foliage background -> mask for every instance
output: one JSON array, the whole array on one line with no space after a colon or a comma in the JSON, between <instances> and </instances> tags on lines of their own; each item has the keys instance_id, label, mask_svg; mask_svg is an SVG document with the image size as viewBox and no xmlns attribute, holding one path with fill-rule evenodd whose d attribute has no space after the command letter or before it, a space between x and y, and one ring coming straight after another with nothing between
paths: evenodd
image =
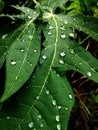
<instances>
[{"instance_id":1,"label":"foliage background","mask_svg":"<svg viewBox=\"0 0 98 130\"><path fill-rule=\"evenodd\" d=\"M98 95L97 97L98 91L98 84L88 79L84 76L76 72L70 71L67 74L67 76L71 83L73 87L76 99L76 101L73 109L71 115L70 119L69 124L68 130L80 130L78 129L85 130L89 130L93 129L94 130L98 130ZM84 1L76 0L68 0L68 1L64 8L66 13L71 14L78 12L81 12L82 14L89 15L94 17L98 17L98 1L96 0L82 0ZM91 38L92 37L88 38L87 34L84 33L80 31L75 30L77 33L77 38L76 40L87 50L92 53L92 55L98 59L98 42ZM17 4L21 6L25 5L26 6L33 7L33 2L29 0L19 0L15 1L11 0L0 0L0 12L2 13L9 14L13 14L13 12L17 14L19 12L9 6L10 5L17 5ZM3 18L5 19L2 19L4 20L0 19L0 28L3 28L4 32L0 32L1 36L2 36L5 31L7 31L9 32L14 29L18 27L18 20L13 29L10 24L10 19ZM3 84L4 86L4 82L1 82L4 80L4 76L2 75L2 76L0 79L0 84ZM0 71L1 74L4 74L4 69L2 69ZM3 94L1 93L0 93L1 95ZM2 87L1 90L3 89ZM4 68L4 66L2 67ZM5 26L2 26L3 25Z\"/></svg>"}]
</instances>

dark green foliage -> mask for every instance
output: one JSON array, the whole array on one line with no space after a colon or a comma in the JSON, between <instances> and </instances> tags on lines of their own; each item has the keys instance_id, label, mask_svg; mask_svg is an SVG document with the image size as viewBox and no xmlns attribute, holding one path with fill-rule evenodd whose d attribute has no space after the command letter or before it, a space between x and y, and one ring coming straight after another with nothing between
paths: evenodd
<instances>
[{"instance_id":1,"label":"dark green foliage","mask_svg":"<svg viewBox=\"0 0 98 130\"><path fill-rule=\"evenodd\" d=\"M74 96L73 91L68 80L66 76L66 72L70 70L74 70L86 76L90 79L98 83L98 61L87 51L80 45L74 40L77 38L74 29L76 29L84 32L96 40L98 40L98 26L97 24L98 18L94 18L85 16L81 14L68 15L64 13L65 9L63 10L64 6L67 2L67 0L56 0L58 1L52 0L41 1L38 3L37 1L33 0L34 7L31 8L23 6L15 6L9 7L19 11L14 14L1 14L1 19L7 18L9 22L13 28L11 31L6 30L3 34L3 28L1 28L0 33L1 36L0 41L0 67L5 66L5 86L4 86L0 100L1 105L0 118L0 130L30 130L28 129L37 130L67 130L68 122L71 110L74 104ZM59 9L61 13L54 13ZM29 5L32 3L30 1Z\"/></svg>"}]
</instances>

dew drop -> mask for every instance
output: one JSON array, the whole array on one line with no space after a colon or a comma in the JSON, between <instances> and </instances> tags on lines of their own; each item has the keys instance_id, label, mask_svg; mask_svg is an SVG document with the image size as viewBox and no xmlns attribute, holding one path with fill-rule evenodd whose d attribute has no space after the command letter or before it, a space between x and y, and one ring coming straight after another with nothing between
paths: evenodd
<instances>
[{"instance_id":1,"label":"dew drop","mask_svg":"<svg viewBox=\"0 0 98 130\"><path fill-rule=\"evenodd\" d=\"M37 116L38 119L36 120L42 119L42 116L40 115Z\"/></svg>"},{"instance_id":2,"label":"dew drop","mask_svg":"<svg viewBox=\"0 0 98 130\"><path fill-rule=\"evenodd\" d=\"M52 100L52 104L55 105L56 105L56 101L54 100Z\"/></svg>"},{"instance_id":3,"label":"dew drop","mask_svg":"<svg viewBox=\"0 0 98 130\"><path fill-rule=\"evenodd\" d=\"M31 19L33 17L29 16L28 15L28 19Z\"/></svg>"},{"instance_id":4,"label":"dew drop","mask_svg":"<svg viewBox=\"0 0 98 130\"><path fill-rule=\"evenodd\" d=\"M59 62L60 64L64 64L64 60L62 59L60 59Z\"/></svg>"},{"instance_id":5,"label":"dew drop","mask_svg":"<svg viewBox=\"0 0 98 130\"><path fill-rule=\"evenodd\" d=\"M25 49L24 48L20 48L20 51L23 52L24 52Z\"/></svg>"},{"instance_id":6,"label":"dew drop","mask_svg":"<svg viewBox=\"0 0 98 130\"><path fill-rule=\"evenodd\" d=\"M28 35L30 36L28 37L31 42L32 39L32 35Z\"/></svg>"},{"instance_id":7,"label":"dew drop","mask_svg":"<svg viewBox=\"0 0 98 130\"><path fill-rule=\"evenodd\" d=\"M37 52L37 50L34 50L34 52Z\"/></svg>"},{"instance_id":8,"label":"dew drop","mask_svg":"<svg viewBox=\"0 0 98 130\"><path fill-rule=\"evenodd\" d=\"M59 124L57 124L57 130L61 130L61 125Z\"/></svg>"},{"instance_id":9,"label":"dew drop","mask_svg":"<svg viewBox=\"0 0 98 130\"><path fill-rule=\"evenodd\" d=\"M68 24L68 22L66 21L63 23Z\"/></svg>"},{"instance_id":10,"label":"dew drop","mask_svg":"<svg viewBox=\"0 0 98 130\"><path fill-rule=\"evenodd\" d=\"M49 95L50 94L49 90L46 90L46 94Z\"/></svg>"},{"instance_id":11,"label":"dew drop","mask_svg":"<svg viewBox=\"0 0 98 130\"><path fill-rule=\"evenodd\" d=\"M67 106L65 109L66 110L68 110Z\"/></svg>"},{"instance_id":12,"label":"dew drop","mask_svg":"<svg viewBox=\"0 0 98 130\"><path fill-rule=\"evenodd\" d=\"M58 115L57 114L55 118L58 123L60 120L60 116Z\"/></svg>"},{"instance_id":13,"label":"dew drop","mask_svg":"<svg viewBox=\"0 0 98 130\"><path fill-rule=\"evenodd\" d=\"M91 72L87 72L87 74L89 77L93 75L92 74Z\"/></svg>"},{"instance_id":14,"label":"dew drop","mask_svg":"<svg viewBox=\"0 0 98 130\"><path fill-rule=\"evenodd\" d=\"M60 56L64 57L66 55L65 52L61 52L60 55Z\"/></svg>"},{"instance_id":15,"label":"dew drop","mask_svg":"<svg viewBox=\"0 0 98 130\"><path fill-rule=\"evenodd\" d=\"M54 27L53 26L49 26L49 29L53 29Z\"/></svg>"},{"instance_id":16,"label":"dew drop","mask_svg":"<svg viewBox=\"0 0 98 130\"><path fill-rule=\"evenodd\" d=\"M16 61L15 60L11 60L11 65L15 65L16 63Z\"/></svg>"},{"instance_id":17,"label":"dew drop","mask_svg":"<svg viewBox=\"0 0 98 130\"><path fill-rule=\"evenodd\" d=\"M70 94L69 93L69 98L72 99L74 97Z\"/></svg>"},{"instance_id":18,"label":"dew drop","mask_svg":"<svg viewBox=\"0 0 98 130\"><path fill-rule=\"evenodd\" d=\"M70 37L74 37L74 33L70 33L69 35Z\"/></svg>"},{"instance_id":19,"label":"dew drop","mask_svg":"<svg viewBox=\"0 0 98 130\"><path fill-rule=\"evenodd\" d=\"M40 124L40 127L43 128L44 126L44 124Z\"/></svg>"},{"instance_id":20,"label":"dew drop","mask_svg":"<svg viewBox=\"0 0 98 130\"><path fill-rule=\"evenodd\" d=\"M46 55L44 55L41 57L45 60L47 58Z\"/></svg>"},{"instance_id":21,"label":"dew drop","mask_svg":"<svg viewBox=\"0 0 98 130\"><path fill-rule=\"evenodd\" d=\"M24 38L22 41L24 42Z\"/></svg>"},{"instance_id":22,"label":"dew drop","mask_svg":"<svg viewBox=\"0 0 98 130\"><path fill-rule=\"evenodd\" d=\"M34 127L34 123L32 122L31 121L28 125L29 128L33 128Z\"/></svg>"},{"instance_id":23,"label":"dew drop","mask_svg":"<svg viewBox=\"0 0 98 130\"><path fill-rule=\"evenodd\" d=\"M74 54L74 50L72 49L70 49L70 53L73 54Z\"/></svg>"},{"instance_id":24,"label":"dew drop","mask_svg":"<svg viewBox=\"0 0 98 130\"><path fill-rule=\"evenodd\" d=\"M63 107L59 106L58 105L58 109L61 109Z\"/></svg>"},{"instance_id":25,"label":"dew drop","mask_svg":"<svg viewBox=\"0 0 98 130\"><path fill-rule=\"evenodd\" d=\"M65 34L61 34L61 38L63 38L63 39L67 37Z\"/></svg>"},{"instance_id":26,"label":"dew drop","mask_svg":"<svg viewBox=\"0 0 98 130\"><path fill-rule=\"evenodd\" d=\"M48 31L48 35L51 35L53 33L49 32Z\"/></svg>"},{"instance_id":27,"label":"dew drop","mask_svg":"<svg viewBox=\"0 0 98 130\"><path fill-rule=\"evenodd\" d=\"M2 39L5 39L6 38L8 34L4 34L6 35L2 35Z\"/></svg>"},{"instance_id":28,"label":"dew drop","mask_svg":"<svg viewBox=\"0 0 98 130\"><path fill-rule=\"evenodd\" d=\"M79 62L79 66L80 65L83 63Z\"/></svg>"},{"instance_id":29,"label":"dew drop","mask_svg":"<svg viewBox=\"0 0 98 130\"><path fill-rule=\"evenodd\" d=\"M29 8L28 10L27 8L27 12L30 12Z\"/></svg>"},{"instance_id":30,"label":"dew drop","mask_svg":"<svg viewBox=\"0 0 98 130\"><path fill-rule=\"evenodd\" d=\"M8 121L10 118L8 115L7 117Z\"/></svg>"},{"instance_id":31,"label":"dew drop","mask_svg":"<svg viewBox=\"0 0 98 130\"><path fill-rule=\"evenodd\" d=\"M36 98L38 101L39 97L39 96L37 96Z\"/></svg>"}]
</instances>

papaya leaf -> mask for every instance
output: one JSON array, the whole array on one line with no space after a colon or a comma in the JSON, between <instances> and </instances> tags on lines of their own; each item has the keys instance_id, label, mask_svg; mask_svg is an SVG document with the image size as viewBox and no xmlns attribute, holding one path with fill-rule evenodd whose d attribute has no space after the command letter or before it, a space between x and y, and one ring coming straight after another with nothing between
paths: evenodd
<instances>
[{"instance_id":1,"label":"papaya leaf","mask_svg":"<svg viewBox=\"0 0 98 130\"><path fill-rule=\"evenodd\" d=\"M36 11L27 7L23 7L23 6L20 7L20 6L11 6L21 11L26 15L27 18L29 19L32 19L35 20L38 17L39 14L38 11ZM21 18L21 15L20 15L20 18ZM16 17L18 16L16 15ZM15 17L15 16L13 15ZM23 17L23 18L25 18ZM24 15L23 15L24 16Z\"/></svg>"},{"instance_id":2,"label":"papaya leaf","mask_svg":"<svg viewBox=\"0 0 98 130\"><path fill-rule=\"evenodd\" d=\"M54 1L56 0L48 0L44 2L43 1L41 5L43 6L47 6L52 8L54 10L58 7L62 6L63 5L68 1L66 0L61 0L63 1L59 0Z\"/></svg>"},{"instance_id":3,"label":"papaya leaf","mask_svg":"<svg viewBox=\"0 0 98 130\"><path fill-rule=\"evenodd\" d=\"M66 19L69 25L74 28L84 32L88 34L88 35L92 37L96 40L98 41L98 23L97 25L98 21L98 18L94 17L96 18L90 16L86 16L81 14L76 13L78 14L69 15L71 16L66 16Z\"/></svg>"},{"instance_id":4,"label":"papaya leaf","mask_svg":"<svg viewBox=\"0 0 98 130\"><path fill-rule=\"evenodd\" d=\"M13 130L29 130L30 128L32 129L41 130L41 129L45 130L49 130L54 129L52 130L66 129L71 109L73 105L74 96L72 91L70 85L65 76L63 77L58 76L54 71L52 71L48 74L48 72L44 69L44 65L43 68L36 72L34 80L32 80L32 83L36 85L35 86L31 84L24 89L17 97L13 102L13 103L11 106L9 101L8 105L3 107L6 109L2 109L0 116L0 129L2 130L6 127L4 126L4 122L8 122L7 123L7 129ZM41 75L42 77L41 70L44 76L47 72L47 75L42 80ZM38 75L36 78L36 74ZM46 83L46 79L47 77L47 81ZM40 86L37 85L41 84L40 85Z\"/></svg>"},{"instance_id":5,"label":"papaya leaf","mask_svg":"<svg viewBox=\"0 0 98 130\"><path fill-rule=\"evenodd\" d=\"M6 100L8 98L20 88L27 80L30 76L34 69L37 63L39 57L40 51L40 42L39 31L35 29L35 27L32 20L31 20L24 25L23 24L24 30L23 27L20 34L17 34L17 38L16 36L15 39L9 50L9 53L7 54L6 63L6 79L5 88L3 96L2 96L0 101L2 102Z\"/></svg>"},{"instance_id":6,"label":"papaya leaf","mask_svg":"<svg viewBox=\"0 0 98 130\"><path fill-rule=\"evenodd\" d=\"M45 12L44 17L44 18L48 19L48 26L47 24L44 28L44 32L46 39L45 43L44 41L44 46L46 47L42 54L44 57L50 58L53 52L53 46L54 48L53 42L54 44L55 34L56 34L54 24L50 17L53 15L53 16L55 19L56 25L57 25L56 29L58 29L58 35L57 33L58 40L56 37L57 42L58 42L56 50L56 52L54 60L53 66L57 71L59 70L63 72L64 72L68 70L74 70L79 72L93 80L98 83L98 63L97 59L96 59L80 45L78 43L74 42L69 39L70 37L74 37L74 31L73 33L71 28L70 30L70 24L68 25L67 19L66 17L62 15L59 15L47 14ZM40 62L42 63L43 62L43 58ZM97 34L96 32L95 36ZM52 40L49 40L50 39Z\"/></svg>"}]
</instances>

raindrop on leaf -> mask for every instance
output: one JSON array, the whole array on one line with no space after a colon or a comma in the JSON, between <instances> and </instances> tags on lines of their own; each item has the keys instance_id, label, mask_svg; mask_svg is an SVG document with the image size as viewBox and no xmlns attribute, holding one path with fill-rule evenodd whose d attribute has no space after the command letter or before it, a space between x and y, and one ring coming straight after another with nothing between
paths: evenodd
<instances>
[{"instance_id":1,"label":"raindrop on leaf","mask_svg":"<svg viewBox=\"0 0 98 130\"><path fill-rule=\"evenodd\" d=\"M64 60L62 59L60 59L59 62L60 64L64 64Z\"/></svg>"},{"instance_id":2,"label":"raindrop on leaf","mask_svg":"<svg viewBox=\"0 0 98 130\"><path fill-rule=\"evenodd\" d=\"M11 65L15 65L16 63L16 61L15 60L11 60Z\"/></svg>"},{"instance_id":3,"label":"raindrop on leaf","mask_svg":"<svg viewBox=\"0 0 98 130\"><path fill-rule=\"evenodd\" d=\"M93 75L92 74L91 72L87 72L87 74L89 77Z\"/></svg>"},{"instance_id":4,"label":"raindrop on leaf","mask_svg":"<svg viewBox=\"0 0 98 130\"><path fill-rule=\"evenodd\" d=\"M34 123L32 122L31 121L28 125L29 128L33 128L34 127Z\"/></svg>"},{"instance_id":5,"label":"raindrop on leaf","mask_svg":"<svg viewBox=\"0 0 98 130\"><path fill-rule=\"evenodd\" d=\"M55 118L58 123L60 120L60 116L58 115L57 114Z\"/></svg>"},{"instance_id":6,"label":"raindrop on leaf","mask_svg":"<svg viewBox=\"0 0 98 130\"><path fill-rule=\"evenodd\" d=\"M61 34L61 38L63 38L63 39L67 37L65 34Z\"/></svg>"}]
</instances>

